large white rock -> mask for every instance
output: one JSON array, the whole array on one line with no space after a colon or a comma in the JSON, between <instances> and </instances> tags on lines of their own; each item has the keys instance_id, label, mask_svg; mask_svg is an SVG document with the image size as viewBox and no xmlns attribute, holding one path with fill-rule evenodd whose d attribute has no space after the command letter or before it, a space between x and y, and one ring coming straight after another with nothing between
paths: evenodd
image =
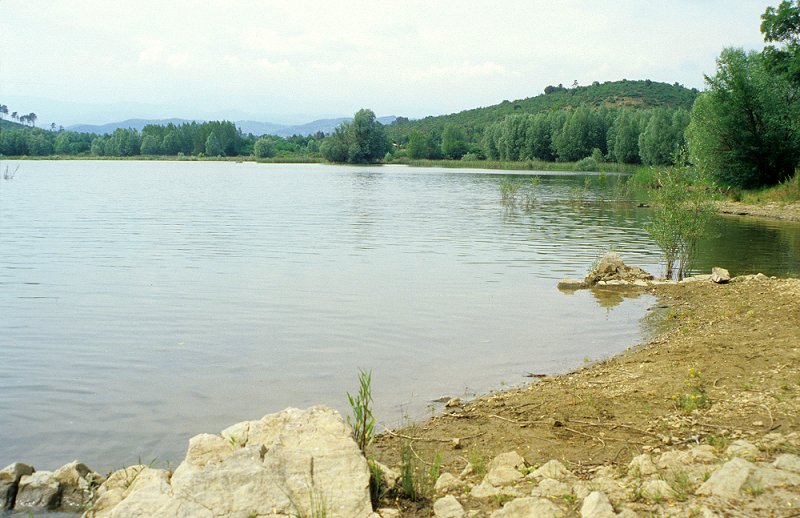
<instances>
[{"instance_id":1,"label":"large white rock","mask_svg":"<svg viewBox=\"0 0 800 518\"><path fill-rule=\"evenodd\" d=\"M33 467L27 465L22 463L14 463L0 470L0 512L10 507L13 503L18 490L18 485L22 476L29 475L35 471Z\"/></svg>"},{"instance_id":2,"label":"large white rock","mask_svg":"<svg viewBox=\"0 0 800 518\"><path fill-rule=\"evenodd\" d=\"M228 428L219 436L204 434L192 438L186 457L171 476L169 472L141 467L128 468L129 474L116 472L98 490L99 497L92 511L92 517L195 517L231 516L316 515L322 513L329 517L366 518L372 514L369 492L369 472L367 463L338 412L327 407L313 407L306 410L290 409L266 416L260 420L240 423Z\"/></svg>"},{"instance_id":3,"label":"large white rock","mask_svg":"<svg viewBox=\"0 0 800 518\"><path fill-rule=\"evenodd\" d=\"M800 473L800 456L792 454L782 454L777 457L773 463L774 467L779 469Z\"/></svg>"},{"instance_id":4,"label":"large white rock","mask_svg":"<svg viewBox=\"0 0 800 518\"><path fill-rule=\"evenodd\" d=\"M500 487L510 485L520 480L524 477L522 473L513 467L507 466L498 466L488 472L484 480L495 487Z\"/></svg>"},{"instance_id":5,"label":"large white rock","mask_svg":"<svg viewBox=\"0 0 800 518\"><path fill-rule=\"evenodd\" d=\"M53 479L53 473L49 471L37 471L29 475L25 475L21 477L15 504L14 509L18 511L29 511L54 510L60 505L60 485L57 481Z\"/></svg>"},{"instance_id":6,"label":"large white rock","mask_svg":"<svg viewBox=\"0 0 800 518\"><path fill-rule=\"evenodd\" d=\"M697 489L696 494L701 495L716 496L724 498L735 498L739 497L740 493L748 478L755 468L755 465L748 461L737 457L726 463L720 468L712 474L710 478Z\"/></svg>"},{"instance_id":7,"label":"large white rock","mask_svg":"<svg viewBox=\"0 0 800 518\"><path fill-rule=\"evenodd\" d=\"M742 439L738 439L730 443L730 444L726 450L726 454L730 457L739 457L750 460L754 460L759 456L759 451L757 447L748 441Z\"/></svg>"},{"instance_id":8,"label":"large white rock","mask_svg":"<svg viewBox=\"0 0 800 518\"><path fill-rule=\"evenodd\" d=\"M616 514L607 496L602 492L598 491L594 491L585 498L581 508L580 513L582 518L616 518Z\"/></svg>"},{"instance_id":9,"label":"large white rock","mask_svg":"<svg viewBox=\"0 0 800 518\"><path fill-rule=\"evenodd\" d=\"M437 518L462 518L465 514L463 507L455 497L451 495L448 495L435 501L433 506L434 516Z\"/></svg>"},{"instance_id":10,"label":"large white rock","mask_svg":"<svg viewBox=\"0 0 800 518\"><path fill-rule=\"evenodd\" d=\"M531 477L544 479L545 478L549 478L557 480L562 480L572 475L563 464L557 460L550 460L533 472Z\"/></svg>"},{"instance_id":11,"label":"large white rock","mask_svg":"<svg viewBox=\"0 0 800 518\"><path fill-rule=\"evenodd\" d=\"M491 461L487 467L487 471L491 471L500 467L508 467L516 469L523 468L525 465L525 459L515 451L510 452L502 453L497 456Z\"/></svg>"},{"instance_id":12,"label":"large white rock","mask_svg":"<svg viewBox=\"0 0 800 518\"><path fill-rule=\"evenodd\" d=\"M649 454L641 454L632 459L628 466L628 475L635 478L648 476L657 473L657 469Z\"/></svg>"},{"instance_id":13,"label":"large white rock","mask_svg":"<svg viewBox=\"0 0 800 518\"><path fill-rule=\"evenodd\" d=\"M465 482L449 473L445 472L440 475L435 484L434 489L437 494L441 494L456 491L460 491L464 488Z\"/></svg>"},{"instance_id":14,"label":"large white rock","mask_svg":"<svg viewBox=\"0 0 800 518\"><path fill-rule=\"evenodd\" d=\"M550 518L564 516L564 511L551 501L544 498L526 497L515 499L508 503L501 509L493 512L489 518Z\"/></svg>"}]
</instances>

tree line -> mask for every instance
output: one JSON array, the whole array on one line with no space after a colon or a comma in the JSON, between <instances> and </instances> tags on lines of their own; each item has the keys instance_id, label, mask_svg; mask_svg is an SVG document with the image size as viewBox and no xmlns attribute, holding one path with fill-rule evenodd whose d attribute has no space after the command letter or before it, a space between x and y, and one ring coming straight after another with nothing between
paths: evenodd
<instances>
[{"instance_id":1,"label":"tree line","mask_svg":"<svg viewBox=\"0 0 800 518\"><path fill-rule=\"evenodd\" d=\"M211 121L213 122L158 125L147 125L140 132L135 129L118 129L111 133L102 135L69 131L46 131L35 127L0 126L0 155L11 156L49 156L54 155L112 157L154 156L255 156L259 158L308 156L318 154L319 144L325 136L320 133L309 136L294 136L285 138L276 136L257 137L243 134L231 121Z\"/></svg>"}]
</instances>

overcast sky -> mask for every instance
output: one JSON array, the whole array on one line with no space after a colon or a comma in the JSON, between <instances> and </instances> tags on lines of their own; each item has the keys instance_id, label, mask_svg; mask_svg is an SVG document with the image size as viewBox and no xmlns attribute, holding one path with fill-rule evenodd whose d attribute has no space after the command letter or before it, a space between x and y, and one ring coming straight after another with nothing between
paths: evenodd
<instances>
[{"instance_id":1,"label":"overcast sky","mask_svg":"<svg viewBox=\"0 0 800 518\"><path fill-rule=\"evenodd\" d=\"M327 116L349 115L365 106L379 114L415 117L452 112L537 95L549 84L645 78L703 88L703 74L714 72L714 61L724 46L761 49L760 15L779 0L632 0L610 1L568 0L428 0L422 1L284 0L0 0L0 102L21 113L43 113L40 122L107 122L129 117L240 118L295 122Z\"/></svg>"}]
</instances>

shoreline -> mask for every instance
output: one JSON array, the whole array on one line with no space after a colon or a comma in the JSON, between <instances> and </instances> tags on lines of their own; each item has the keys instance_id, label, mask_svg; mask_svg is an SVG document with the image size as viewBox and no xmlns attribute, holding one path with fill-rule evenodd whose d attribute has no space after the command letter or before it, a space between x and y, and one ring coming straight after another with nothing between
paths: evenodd
<instances>
[{"instance_id":1,"label":"shoreline","mask_svg":"<svg viewBox=\"0 0 800 518\"><path fill-rule=\"evenodd\" d=\"M772 451L800 454L800 280L745 276L724 285L701 281L655 285L642 290L657 296L658 303L646 319L656 335L617 356L562 375L545 377L521 388L489 394L447 410L443 414L402 429L388 431L378 437L370 453L384 465L399 466L403 448L410 443L415 454L426 463L441 455L442 471L457 476L510 450L519 453L532 468L557 459L577 477L588 481L601 470L623 471L631 460L642 454L657 457L669 452L683 451L693 445L712 445L721 460L728 445L740 439L759 444L774 434L789 434L790 438ZM710 402L708 408L680 409L679 397L696 392L686 386L695 383ZM501 508L498 501L465 495L462 504L486 515ZM688 493L683 500L665 498L672 510L676 506L689 509L700 498ZM408 503L400 516L426 516L426 508ZM465 476L465 484L477 486L480 478ZM640 502L641 509L656 508L652 503ZM517 488L509 487L509 499Z\"/></svg>"}]
</instances>

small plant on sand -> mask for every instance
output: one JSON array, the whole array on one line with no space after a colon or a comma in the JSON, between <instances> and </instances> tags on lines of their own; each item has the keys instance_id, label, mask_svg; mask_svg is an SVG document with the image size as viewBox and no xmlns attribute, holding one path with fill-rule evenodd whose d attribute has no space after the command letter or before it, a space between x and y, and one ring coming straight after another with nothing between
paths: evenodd
<instances>
[{"instance_id":1,"label":"small plant on sand","mask_svg":"<svg viewBox=\"0 0 800 518\"><path fill-rule=\"evenodd\" d=\"M675 403L676 407L686 413L690 413L695 410L707 408L712 404L706 392L704 380L700 372L693 368L689 368L687 378L684 382L686 389L685 393L673 395L672 398Z\"/></svg>"},{"instance_id":2,"label":"small plant on sand","mask_svg":"<svg viewBox=\"0 0 800 518\"><path fill-rule=\"evenodd\" d=\"M404 494L412 501L421 501L432 497L434 493L434 486L441 473L441 466L442 458L440 453L436 454L432 463L426 463L417 456L409 444L405 444L402 449L401 454L401 470L400 485ZM424 464L428 464L427 469Z\"/></svg>"},{"instance_id":3,"label":"small plant on sand","mask_svg":"<svg viewBox=\"0 0 800 518\"><path fill-rule=\"evenodd\" d=\"M348 401L352 411L353 415L347 417L348 424L352 427L354 438L362 452L365 452L367 446L370 445L374 437L374 429L375 419L372 413L371 406L372 401L371 388L371 379L372 371L359 370L359 391L356 397L347 392Z\"/></svg>"}]
</instances>

